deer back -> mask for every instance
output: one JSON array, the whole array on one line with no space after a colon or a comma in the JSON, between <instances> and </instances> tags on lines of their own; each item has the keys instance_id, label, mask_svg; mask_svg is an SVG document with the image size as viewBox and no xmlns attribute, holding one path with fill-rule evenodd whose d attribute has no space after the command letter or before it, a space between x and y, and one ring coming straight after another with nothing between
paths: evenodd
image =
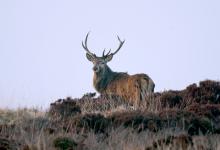
<instances>
[{"instance_id":1,"label":"deer back","mask_svg":"<svg viewBox=\"0 0 220 150\"><path fill-rule=\"evenodd\" d=\"M139 102L144 100L146 96L146 94L151 93L155 90L154 89L155 86L153 82L149 76L145 74L141 74L131 75L131 76L127 74L120 74L119 77L111 81L107 86L103 92L103 94L109 95L113 95L118 96L128 101L133 104L135 103L138 104Z\"/></svg>"}]
</instances>

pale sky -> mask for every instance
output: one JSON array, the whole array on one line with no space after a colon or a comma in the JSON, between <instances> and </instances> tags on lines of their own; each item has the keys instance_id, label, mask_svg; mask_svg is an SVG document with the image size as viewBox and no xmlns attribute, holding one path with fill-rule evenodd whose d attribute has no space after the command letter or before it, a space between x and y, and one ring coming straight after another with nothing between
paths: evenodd
<instances>
[{"instance_id":1,"label":"pale sky","mask_svg":"<svg viewBox=\"0 0 220 150\"><path fill-rule=\"evenodd\" d=\"M0 108L33 107L39 107L48 108L50 103L59 98L65 98L66 96L77 97L81 97L84 93L95 91L92 85L93 72L92 71L92 64L85 58L85 52L81 46L81 42L85 37L88 31L91 31L88 41L88 47L97 54L101 55L103 48L116 49L118 46L117 35L126 40L124 45L109 64L110 68L114 71L127 72L130 74L141 73L146 73L153 79L156 85L156 91L162 91L171 89L176 90L184 89L188 85L205 79L220 80L220 74L220 0L214 0L113 0L109 1L99 0L36 0L0 0L0 7Z\"/></svg>"}]
</instances>

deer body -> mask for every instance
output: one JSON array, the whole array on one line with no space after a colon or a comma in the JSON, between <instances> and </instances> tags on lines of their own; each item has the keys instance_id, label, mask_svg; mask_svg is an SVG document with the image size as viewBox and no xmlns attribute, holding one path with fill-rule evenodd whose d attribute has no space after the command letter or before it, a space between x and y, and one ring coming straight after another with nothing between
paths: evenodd
<instances>
[{"instance_id":1,"label":"deer body","mask_svg":"<svg viewBox=\"0 0 220 150\"><path fill-rule=\"evenodd\" d=\"M93 68L94 72L93 81L94 88L102 95L113 96L117 96L123 99L128 101L129 103L137 105L142 101L145 99L146 94L154 92L154 89L155 85L153 81L148 75L144 74L140 74L130 75L126 73L120 72L115 72L111 70L107 64L107 62L111 61L113 55L117 53L121 47L123 45L124 41L123 42L118 38L120 42L119 48L115 52L110 54L110 50L105 56L104 52L102 57L98 57L94 54L89 51L87 47L87 43L88 33L86 37L85 43L82 44L83 47L87 52L86 56L89 61L93 62L94 66Z\"/></svg>"}]
</instances>

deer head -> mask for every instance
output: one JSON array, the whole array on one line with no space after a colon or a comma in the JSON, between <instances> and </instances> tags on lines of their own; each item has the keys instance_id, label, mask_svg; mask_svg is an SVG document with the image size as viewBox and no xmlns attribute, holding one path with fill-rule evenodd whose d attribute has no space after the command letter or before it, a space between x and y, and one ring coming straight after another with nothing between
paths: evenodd
<instances>
[{"instance_id":1,"label":"deer head","mask_svg":"<svg viewBox=\"0 0 220 150\"><path fill-rule=\"evenodd\" d=\"M108 62L112 60L113 56L118 52L123 45L125 41L121 41L121 39L117 36L118 39L120 43L119 42L119 46L115 52L111 53L111 48L105 55L105 50L104 48L103 53L101 57L96 56L94 53L90 52L90 51L87 46L87 41L89 33L87 33L85 40L86 41L82 41L82 46L85 50L86 51L86 55L87 59L93 63L94 64L93 69L94 72L97 73L103 72L106 67Z\"/></svg>"}]
</instances>

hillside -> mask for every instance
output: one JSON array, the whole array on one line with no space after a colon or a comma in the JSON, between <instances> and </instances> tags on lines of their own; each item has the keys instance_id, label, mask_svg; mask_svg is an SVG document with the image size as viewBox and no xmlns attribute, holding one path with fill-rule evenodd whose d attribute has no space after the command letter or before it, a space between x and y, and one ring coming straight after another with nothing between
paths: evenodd
<instances>
[{"instance_id":1,"label":"hillside","mask_svg":"<svg viewBox=\"0 0 220 150\"><path fill-rule=\"evenodd\" d=\"M36 109L32 110L26 109L14 111L8 110L0 110L0 149L19 149L28 150L43 149L82 150L101 150L105 149L118 150L147 150L168 149L177 150L175 149L192 150L220 150L220 82L216 81L207 80L199 82L199 85L195 84L190 85L183 90L179 91L172 90L154 94L147 96L146 100L139 107L135 108L129 104L124 100L114 97L108 98L104 96L100 96L96 98L94 93L87 93L81 98L75 98L68 97L64 99L60 99L52 103L48 112L42 112Z\"/></svg>"}]
</instances>

